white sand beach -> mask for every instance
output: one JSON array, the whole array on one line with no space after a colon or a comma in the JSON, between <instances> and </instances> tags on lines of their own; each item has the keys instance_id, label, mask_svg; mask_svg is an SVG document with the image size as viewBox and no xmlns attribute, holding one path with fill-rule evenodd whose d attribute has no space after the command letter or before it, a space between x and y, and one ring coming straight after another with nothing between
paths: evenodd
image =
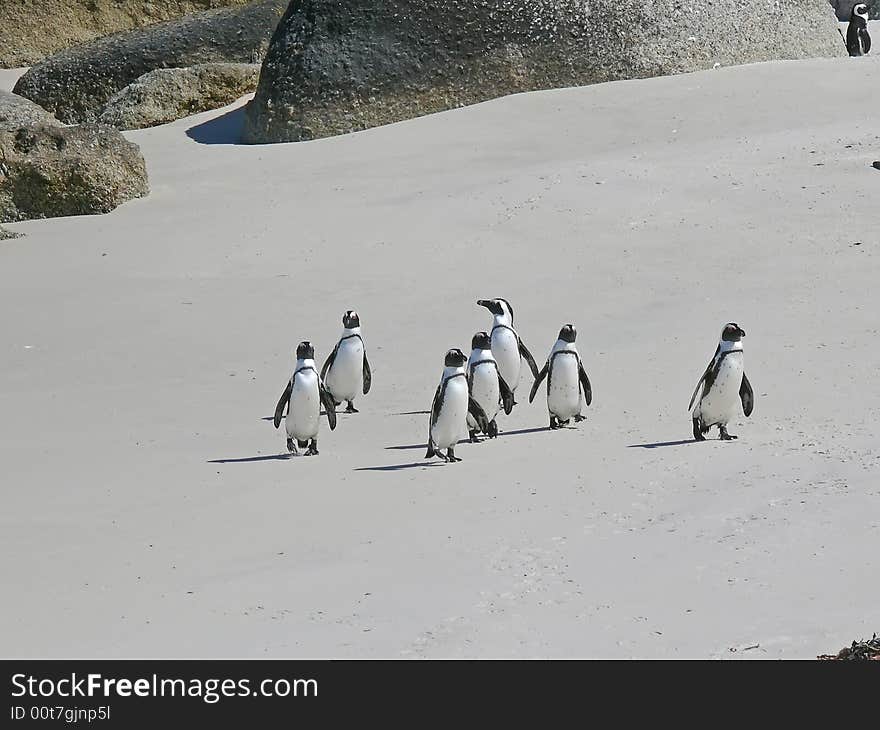
<instances>
[{"instance_id":1,"label":"white sand beach","mask_svg":"<svg viewBox=\"0 0 880 730\"><path fill-rule=\"evenodd\" d=\"M870 92L880 70L880 58L763 63L678 76L520 95L337 138L274 146L231 145L244 103L126 136L142 146L153 192L106 215L8 224L25 237L0 243L0 455L3 507L0 511L0 654L11 657L503 657L814 658L877 632L880 601L880 474L877 285L880 268L877 199L880 182L880 94ZM472 334L492 324L477 298L509 298L522 338L542 365L561 325L572 321L595 395L586 422L550 433L543 398L527 404L531 376L525 376L498 440L458 448L459 465L423 462L428 410L448 347L468 350ZM373 389L331 434L322 420L319 457L287 459L283 434L269 422L301 339L310 339L323 363L350 308L359 310L373 370ZM757 395L754 414L730 424L736 442L692 442L687 400L730 319L745 328L746 371ZM0 82L9 89L17 72L2 72Z\"/></svg>"}]
</instances>

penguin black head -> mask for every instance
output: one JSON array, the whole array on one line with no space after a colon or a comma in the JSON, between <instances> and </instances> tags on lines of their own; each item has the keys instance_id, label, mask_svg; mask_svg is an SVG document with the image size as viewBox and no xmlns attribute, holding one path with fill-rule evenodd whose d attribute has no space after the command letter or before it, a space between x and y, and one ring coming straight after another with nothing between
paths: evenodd
<instances>
[{"instance_id":1,"label":"penguin black head","mask_svg":"<svg viewBox=\"0 0 880 730\"><path fill-rule=\"evenodd\" d=\"M740 341L747 334L737 324L732 322L726 324L722 332L721 338L723 341L736 342Z\"/></svg>"},{"instance_id":2,"label":"penguin black head","mask_svg":"<svg viewBox=\"0 0 880 730\"><path fill-rule=\"evenodd\" d=\"M575 327L571 324L565 324L561 329L559 333L559 339L569 343L574 343L576 339L577 332Z\"/></svg>"},{"instance_id":3,"label":"penguin black head","mask_svg":"<svg viewBox=\"0 0 880 730\"><path fill-rule=\"evenodd\" d=\"M314 346L308 341L303 341L298 345L296 353L297 359L301 360L310 359L314 359Z\"/></svg>"},{"instance_id":4,"label":"penguin black head","mask_svg":"<svg viewBox=\"0 0 880 730\"><path fill-rule=\"evenodd\" d=\"M467 358L460 349L455 348L447 351L445 358L445 367L461 367L467 362Z\"/></svg>"},{"instance_id":5,"label":"penguin black head","mask_svg":"<svg viewBox=\"0 0 880 730\"><path fill-rule=\"evenodd\" d=\"M477 333L473 336L471 345L472 349L487 350L491 348L491 342L489 334L485 330Z\"/></svg>"},{"instance_id":6,"label":"penguin black head","mask_svg":"<svg viewBox=\"0 0 880 730\"><path fill-rule=\"evenodd\" d=\"M860 17L867 21L868 15L868 9L866 4L862 3L858 3L853 6L851 20L855 19L856 17Z\"/></svg>"},{"instance_id":7,"label":"penguin black head","mask_svg":"<svg viewBox=\"0 0 880 730\"><path fill-rule=\"evenodd\" d=\"M508 315L512 324L514 315L512 307L506 299L501 298L489 299L491 300L482 299L477 301L477 305L485 307L494 315Z\"/></svg>"},{"instance_id":8,"label":"penguin black head","mask_svg":"<svg viewBox=\"0 0 880 730\"><path fill-rule=\"evenodd\" d=\"M345 328L350 329L355 328L360 326L359 316L356 310L348 310L343 316L342 321Z\"/></svg>"}]
</instances>

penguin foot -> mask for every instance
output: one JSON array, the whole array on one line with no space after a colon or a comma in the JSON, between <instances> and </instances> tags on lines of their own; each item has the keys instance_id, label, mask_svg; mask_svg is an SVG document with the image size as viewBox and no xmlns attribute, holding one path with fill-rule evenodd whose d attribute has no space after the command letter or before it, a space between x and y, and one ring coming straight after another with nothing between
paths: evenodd
<instances>
[{"instance_id":1,"label":"penguin foot","mask_svg":"<svg viewBox=\"0 0 880 730\"><path fill-rule=\"evenodd\" d=\"M719 429L720 436L719 439L725 441L734 440L738 438L736 435L732 435L728 433L725 426L720 426Z\"/></svg>"},{"instance_id":2,"label":"penguin foot","mask_svg":"<svg viewBox=\"0 0 880 730\"><path fill-rule=\"evenodd\" d=\"M312 439L309 445L309 449L305 452L305 456L309 456L318 455L319 453L317 446L317 439Z\"/></svg>"},{"instance_id":3,"label":"penguin foot","mask_svg":"<svg viewBox=\"0 0 880 730\"><path fill-rule=\"evenodd\" d=\"M579 423L583 421L586 420L586 417L580 414L578 414L574 416L575 423Z\"/></svg>"},{"instance_id":4,"label":"penguin foot","mask_svg":"<svg viewBox=\"0 0 880 730\"><path fill-rule=\"evenodd\" d=\"M497 438L498 434L498 428L495 419L489 422L488 433L489 438Z\"/></svg>"},{"instance_id":5,"label":"penguin foot","mask_svg":"<svg viewBox=\"0 0 880 730\"><path fill-rule=\"evenodd\" d=\"M348 401L347 406L345 410L345 413L358 413L359 411L354 406L352 401Z\"/></svg>"},{"instance_id":6,"label":"penguin foot","mask_svg":"<svg viewBox=\"0 0 880 730\"><path fill-rule=\"evenodd\" d=\"M560 420L559 423L560 428L569 426L570 420L571 419L567 419L564 421Z\"/></svg>"},{"instance_id":7,"label":"penguin foot","mask_svg":"<svg viewBox=\"0 0 880 730\"><path fill-rule=\"evenodd\" d=\"M692 419L694 440L699 441L705 441L704 431L700 422L700 419L695 418Z\"/></svg>"},{"instance_id":8,"label":"penguin foot","mask_svg":"<svg viewBox=\"0 0 880 730\"><path fill-rule=\"evenodd\" d=\"M294 455L299 455L295 444L293 438L287 438L287 448L290 453Z\"/></svg>"},{"instance_id":9,"label":"penguin foot","mask_svg":"<svg viewBox=\"0 0 880 730\"><path fill-rule=\"evenodd\" d=\"M447 453L446 458L447 462L460 462L461 458L455 456L454 451L452 447L447 449Z\"/></svg>"},{"instance_id":10,"label":"penguin foot","mask_svg":"<svg viewBox=\"0 0 880 730\"><path fill-rule=\"evenodd\" d=\"M550 423L549 428L553 430L560 428L559 422L557 420L555 416L551 416L550 419Z\"/></svg>"},{"instance_id":11,"label":"penguin foot","mask_svg":"<svg viewBox=\"0 0 880 730\"><path fill-rule=\"evenodd\" d=\"M469 431L469 439L470 443L481 443L481 440L478 438L476 429L474 429Z\"/></svg>"}]
</instances>

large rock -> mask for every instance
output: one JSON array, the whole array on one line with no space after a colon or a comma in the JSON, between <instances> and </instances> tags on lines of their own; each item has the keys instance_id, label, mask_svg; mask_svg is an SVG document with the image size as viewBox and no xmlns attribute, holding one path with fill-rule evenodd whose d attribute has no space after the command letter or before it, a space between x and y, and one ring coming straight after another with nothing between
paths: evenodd
<instances>
[{"instance_id":1,"label":"large rock","mask_svg":"<svg viewBox=\"0 0 880 730\"><path fill-rule=\"evenodd\" d=\"M6 92L0 92L0 223L38 218L109 212L126 200L148 194L146 167L138 147L112 128L89 125L69 127L60 126L52 116L24 100L18 100Z\"/></svg>"},{"instance_id":2,"label":"large rock","mask_svg":"<svg viewBox=\"0 0 880 730\"><path fill-rule=\"evenodd\" d=\"M99 122L123 130L144 128L166 123L200 112L222 107L255 90L261 67L257 64L204 64L186 68L159 69L149 72L112 97L100 115Z\"/></svg>"},{"instance_id":3,"label":"large rock","mask_svg":"<svg viewBox=\"0 0 880 730\"><path fill-rule=\"evenodd\" d=\"M271 35L286 5L286 0L261 0L246 6L198 13L179 19L108 37L68 49L32 67L16 84L14 91L53 112L64 123L93 122L112 96L145 74L159 68L180 67L219 62L258 63L265 55Z\"/></svg>"},{"instance_id":4,"label":"large rock","mask_svg":"<svg viewBox=\"0 0 880 730\"><path fill-rule=\"evenodd\" d=\"M0 130L15 130L22 126L32 126L45 125L58 126L59 122L52 114L33 102L20 96L0 89Z\"/></svg>"},{"instance_id":5,"label":"large rock","mask_svg":"<svg viewBox=\"0 0 880 730\"><path fill-rule=\"evenodd\" d=\"M101 36L179 17L190 13L220 7L246 4L247 0L0 0L0 67L10 68L31 65L60 50Z\"/></svg>"},{"instance_id":6,"label":"large rock","mask_svg":"<svg viewBox=\"0 0 880 730\"><path fill-rule=\"evenodd\" d=\"M845 55L831 5L822 0L628 0L312 0L293 0L277 29L264 62L256 98L247 106L244 141L259 143L303 140L349 132L521 91L682 72L755 61Z\"/></svg>"}]
</instances>

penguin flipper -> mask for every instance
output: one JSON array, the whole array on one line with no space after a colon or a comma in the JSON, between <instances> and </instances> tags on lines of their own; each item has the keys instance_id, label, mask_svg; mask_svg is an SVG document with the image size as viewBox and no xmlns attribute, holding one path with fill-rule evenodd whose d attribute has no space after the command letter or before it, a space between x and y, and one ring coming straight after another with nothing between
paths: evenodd
<instances>
[{"instance_id":1,"label":"penguin flipper","mask_svg":"<svg viewBox=\"0 0 880 730\"><path fill-rule=\"evenodd\" d=\"M549 359L545 364L540 372L536 374L535 380L531 389L529 396L529 403L532 403L539 387L544 378L547 376L549 369Z\"/></svg>"},{"instance_id":2,"label":"penguin flipper","mask_svg":"<svg viewBox=\"0 0 880 730\"><path fill-rule=\"evenodd\" d=\"M469 396L468 399L468 412L475 420L481 431L487 432L489 427L488 425L489 421L485 412L476 400Z\"/></svg>"},{"instance_id":3,"label":"penguin flipper","mask_svg":"<svg viewBox=\"0 0 880 730\"><path fill-rule=\"evenodd\" d=\"M290 399L292 388L292 379L289 381L276 406L273 423L276 429L279 427L283 415L284 409L288 404Z\"/></svg>"},{"instance_id":4,"label":"penguin flipper","mask_svg":"<svg viewBox=\"0 0 880 730\"><path fill-rule=\"evenodd\" d=\"M499 372L498 374L499 384L499 388L503 409L506 414L510 416L514 403L514 393Z\"/></svg>"},{"instance_id":5,"label":"penguin flipper","mask_svg":"<svg viewBox=\"0 0 880 730\"><path fill-rule=\"evenodd\" d=\"M432 403L430 421L430 426L433 427L436 423L442 406L445 383L444 379L438 386L433 399Z\"/></svg>"},{"instance_id":6,"label":"penguin flipper","mask_svg":"<svg viewBox=\"0 0 880 730\"><path fill-rule=\"evenodd\" d=\"M534 358L519 336L517 334L518 348L521 355L526 361L534 377L537 378L539 372Z\"/></svg>"},{"instance_id":7,"label":"penguin flipper","mask_svg":"<svg viewBox=\"0 0 880 730\"><path fill-rule=\"evenodd\" d=\"M367 357L366 350L364 350L363 357L363 394L366 395L370 391L371 385L371 369Z\"/></svg>"},{"instance_id":8,"label":"penguin flipper","mask_svg":"<svg viewBox=\"0 0 880 730\"><path fill-rule=\"evenodd\" d=\"M871 40L870 35L867 28L860 31L860 35L862 40L862 44L863 52L866 56L870 51L871 45Z\"/></svg>"},{"instance_id":9,"label":"penguin flipper","mask_svg":"<svg viewBox=\"0 0 880 730\"><path fill-rule=\"evenodd\" d=\"M712 359L697 384L691 397L688 409L690 411L702 386L704 395L710 389L713 382L717 357L720 351L720 344L718 345Z\"/></svg>"},{"instance_id":10,"label":"penguin flipper","mask_svg":"<svg viewBox=\"0 0 880 730\"><path fill-rule=\"evenodd\" d=\"M750 383L744 372L739 391L740 397L742 403L744 414L747 417L751 415L754 405L754 394Z\"/></svg>"},{"instance_id":11,"label":"penguin flipper","mask_svg":"<svg viewBox=\"0 0 880 730\"><path fill-rule=\"evenodd\" d=\"M438 386L433 399L432 404L429 425L429 432L428 437L427 450L425 458L431 458L438 454L434 446L432 434L432 429L438 419L442 404L443 390L446 382L444 379Z\"/></svg>"},{"instance_id":12,"label":"penguin flipper","mask_svg":"<svg viewBox=\"0 0 880 730\"><path fill-rule=\"evenodd\" d=\"M333 398L327 390L322 381L319 385L319 392L320 400L325 410L327 417L330 430L335 430L337 423L336 412L335 410L336 404Z\"/></svg>"},{"instance_id":13,"label":"penguin flipper","mask_svg":"<svg viewBox=\"0 0 880 730\"><path fill-rule=\"evenodd\" d=\"M583 390L585 404L588 406L592 403L592 391L590 382L582 363L579 358L578 367L579 365L579 380Z\"/></svg>"},{"instance_id":14,"label":"penguin flipper","mask_svg":"<svg viewBox=\"0 0 880 730\"><path fill-rule=\"evenodd\" d=\"M322 367L320 374L320 377L322 381L325 379L326 374L332 366L335 360L338 351L339 343L337 343L333 350L330 354Z\"/></svg>"}]
</instances>

